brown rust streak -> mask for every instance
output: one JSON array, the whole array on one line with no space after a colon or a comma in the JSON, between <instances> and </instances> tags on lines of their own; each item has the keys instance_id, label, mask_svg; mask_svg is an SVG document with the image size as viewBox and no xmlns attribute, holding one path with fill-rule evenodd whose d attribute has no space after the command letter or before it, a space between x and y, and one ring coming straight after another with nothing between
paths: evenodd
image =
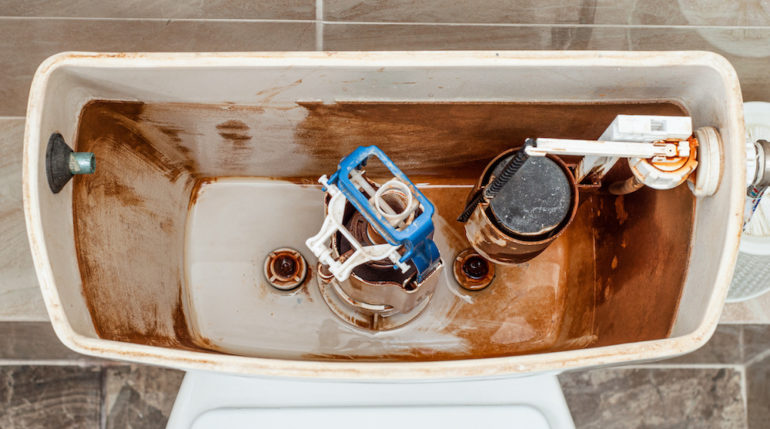
<instances>
[{"instance_id":1,"label":"brown rust streak","mask_svg":"<svg viewBox=\"0 0 770 429\"><path fill-rule=\"evenodd\" d=\"M596 326L599 345L656 339L668 336L673 325L687 270L693 226L695 199L685 183L674 189L661 191L645 187L633 193L622 196L603 196L601 200L601 213L594 217L597 258L597 303ZM625 162L620 162L606 179L605 184L630 176L630 172Z\"/></svg>"},{"instance_id":2,"label":"brown rust streak","mask_svg":"<svg viewBox=\"0 0 770 429\"><path fill-rule=\"evenodd\" d=\"M179 265L184 236L186 196L192 185L192 175L183 152L177 151L166 135L146 126L142 119L143 103L95 101L86 105L81 113L76 140L76 150L94 152L97 162L96 173L86 176L76 176L73 180L73 217L76 249L83 287L82 291L97 334L107 339L177 348L191 348L180 300L180 270L173 268Z\"/></svg>"},{"instance_id":3,"label":"brown rust streak","mask_svg":"<svg viewBox=\"0 0 770 429\"><path fill-rule=\"evenodd\" d=\"M340 159L359 146L376 145L385 151L407 175L459 177L476 179L489 161L503 151L519 145L530 137L597 139L617 114L640 114L681 115L682 111L678 106L668 103L650 103L625 104L614 103L584 104L465 102L461 103L348 102L332 104L312 103L298 103L307 110L307 118L295 129L295 139L314 160L317 165L333 172ZM369 171L374 177L377 171Z\"/></svg>"},{"instance_id":4,"label":"brown rust streak","mask_svg":"<svg viewBox=\"0 0 770 429\"><path fill-rule=\"evenodd\" d=\"M663 103L621 104L387 103L302 104L308 116L295 126L293 146L284 150L286 142L226 137L219 133L247 136L250 115L262 115L269 107L167 104L146 106L140 103L96 102L83 108L76 149L97 153L97 174L74 179L73 204L77 250L86 301L98 334L103 338L180 348L192 347L180 294L179 266L187 210L194 205L201 186L213 179L194 180L210 173L196 169L204 161L222 176L254 176L253 157L266 147L288 160L298 154L314 161L303 171L309 177L280 177L305 186L318 186L316 171L331 173L341 158L360 145L378 144L417 183L473 184L489 160L532 135L596 139L617 114L685 114L678 106ZM695 201L684 187L671 191L642 190L624 197L621 210L615 210L616 197L601 191L585 195L571 226L542 254L526 264L500 270L495 284L477 294L476 304L459 310L462 317L448 329L468 342L467 350L457 353L442 353L417 344L408 353L376 357L371 360L423 360L481 358L664 338L672 326L686 271ZM456 252L468 247L462 225L454 221L470 188L425 189L437 208L437 223ZM207 117L206 130L198 129L206 140L187 140L195 134L186 125L197 123ZM621 162L609 175L607 182L630 175ZM315 359L370 360L366 356L308 356ZM620 225L618 214L628 218ZM455 255L443 255L450 262Z\"/></svg>"}]
</instances>

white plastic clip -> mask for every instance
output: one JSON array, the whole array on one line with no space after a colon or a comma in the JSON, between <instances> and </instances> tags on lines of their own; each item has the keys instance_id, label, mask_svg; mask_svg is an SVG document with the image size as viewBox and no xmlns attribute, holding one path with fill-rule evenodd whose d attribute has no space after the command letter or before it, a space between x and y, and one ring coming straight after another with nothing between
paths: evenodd
<instances>
[{"instance_id":1,"label":"white plastic clip","mask_svg":"<svg viewBox=\"0 0 770 429\"><path fill-rule=\"evenodd\" d=\"M332 197L328 204L327 215L319 232L314 236L306 240L306 245L322 264L328 266L330 271L338 281L344 281L348 279L353 269L359 265L371 261L382 260L387 258L403 272L408 272L409 265L400 261L399 247L387 243L378 245L364 246L358 242L342 223L345 207L347 200L343 194L335 184L328 184L328 179L325 174L318 180ZM353 253L343 261L334 258L331 246L331 238L338 231L344 236L354 249ZM351 174L352 182L361 187L371 195L375 193L374 189L362 178Z\"/></svg>"}]
</instances>

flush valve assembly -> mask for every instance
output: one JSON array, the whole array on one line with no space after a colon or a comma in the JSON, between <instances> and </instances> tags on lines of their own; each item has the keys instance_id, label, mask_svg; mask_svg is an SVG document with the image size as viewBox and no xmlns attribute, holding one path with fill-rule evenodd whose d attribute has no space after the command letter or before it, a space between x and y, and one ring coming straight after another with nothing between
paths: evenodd
<instances>
[{"instance_id":1,"label":"flush valve assembly","mask_svg":"<svg viewBox=\"0 0 770 429\"><path fill-rule=\"evenodd\" d=\"M329 177L324 175L319 180L325 192L325 218L319 233L306 240L306 245L318 259L318 275L321 292L330 308L340 317L358 326L374 330L393 329L409 321L423 309L433 293L442 264L438 249L432 238L434 206L387 156L382 150L375 146L358 148L340 161L337 171ZM379 161L376 172L391 176L385 181L375 181L366 174L372 159Z\"/></svg>"},{"instance_id":2,"label":"flush valve assembly","mask_svg":"<svg viewBox=\"0 0 770 429\"><path fill-rule=\"evenodd\" d=\"M516 264L526 262L541 253L569 226L577 211L580 188L602 188L614 195L630 194L646 186L658 190L672 189L686 182L695 197L708 197L718 190L722 167L722 144L718 131L710 127L699 128L693 134L691 117L673 116L618 115L598 140L587 140L539 137L527 139L525 145L506 151L490 162L469 195L465 209L457 220L465 224L466 235L474 250L489 261L499 264ZM627 179L610 183L604 188L602 181L620 159L626 159L631 174ZM456 276L461 285L466 279Z\"/></svg>"}]
</instances>

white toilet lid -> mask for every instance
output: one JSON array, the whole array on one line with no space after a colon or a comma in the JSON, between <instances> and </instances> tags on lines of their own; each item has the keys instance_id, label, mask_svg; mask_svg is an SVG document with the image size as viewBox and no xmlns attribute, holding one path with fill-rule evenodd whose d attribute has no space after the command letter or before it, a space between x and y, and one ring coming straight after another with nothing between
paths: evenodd
<instances>
[{"instance_id":1,"label":"white toilet lid","mask_svg":"<svg viewBox=\"0 0 770 429\"><path fill-rule=\"evenodd\" d=\"M258 428L305 429L309 427L320 429L332 428L339 429L409 429L414 428L471 429L483 424L484 429L492 429L518 427L532 429L546 429L550 427L544 415L534 407L519 405L509 406L473 406L451 407L445 406L421 407L348 407L326 408L258 408L229 409L225 408L206 411L193 421L191 429L217 429L224 428L235 429Z\"/></svg>"},{"instance_id":2,"label":"white toilet lid","mask_svg":"<svg viewBox=\"0 0 770 429\"><path fill-rule=\"evenodd\" d=\"M517 378L431 381L354 381L260 378L188 371L177 397L166 429L241 428L312 428L316 429L373 428L402 429L439 427L443 429L488 429L516 427L532 429L551 428L568 429L575 428L555 374L544 374Z\"/></svg>"}]
</instances>

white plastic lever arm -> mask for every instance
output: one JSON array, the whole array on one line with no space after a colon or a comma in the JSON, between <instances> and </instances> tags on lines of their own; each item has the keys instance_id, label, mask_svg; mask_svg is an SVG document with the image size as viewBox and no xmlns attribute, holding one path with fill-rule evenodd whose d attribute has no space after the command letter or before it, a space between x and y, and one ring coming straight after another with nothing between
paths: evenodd
<instances>
[{"instance_id":1,"label":"white plastic lever arm","mask_svg":"<svg viewBox=\"0 0 770 429\"><path fill-rule=\"evenodd\" d=\"M599 156L621 158L642 158L647 159L659 156L669 157L680 156L686 156L686 154L680 154L676 143L634 142L593 140L559 139L547 138L537 138L535 146L526 147L527 154L531 156L543 156L547 154L562 155Z\"/></svg>"}]
</instances>

